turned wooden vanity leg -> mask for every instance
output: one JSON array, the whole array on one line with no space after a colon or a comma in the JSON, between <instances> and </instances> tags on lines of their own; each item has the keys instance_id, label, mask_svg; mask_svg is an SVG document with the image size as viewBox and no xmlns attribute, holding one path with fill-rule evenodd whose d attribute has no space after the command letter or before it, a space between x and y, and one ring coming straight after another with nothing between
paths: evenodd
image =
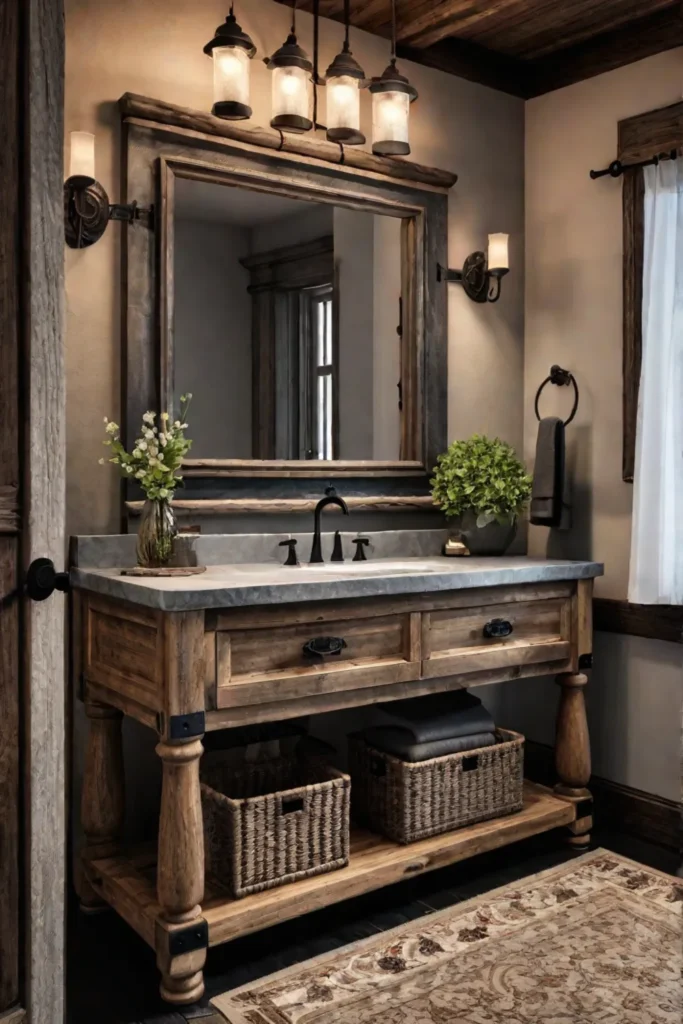
<instances>
[{"instance_id":1,"label":"turned wooden vanity leg","mask_svg":"<svg viewBox=\"0 0 683 1024\"><path fill-rule=\"evenodd\" d=\"M86 700L85 711L90 725L86 749L81 804L81 819L85 840L81 856L81 876L77 886L82 909L87 913L94 913L107 908L107 904L90 885L88 862L94 859L109 857L117 852L123 826L125 806L122 742L122 712L112 707Z\"/></svg>"},{"instance_id":2,"label":"turned wooden vanity leg","mask_svg":"<svg viewBox=\"0 0 683 1024\"><path fill-rule=\"evenodd\" d=\"M556 726L555 763L559 781L555 788L558 795L574 803L577 809L577 819L569 827L569 844L578 849L586 848L590 842L590 832L592 825L592 796L587 787L591 774L590 744L585 702L584 689L588 681L587 676L581 673L573 674L559 674L556 680L561 690Z\"/></svg>"},{"instance_id":3,"label":"turned wooden vanity leg","mask_svg":"<svg viewBox=\"0 0 683 1024\"><path fill-rule=\"evenodd\" d=\"M201 903L204 893L204 843L199 771L205 720L204 707L205 654L203 613L178 613L164 616L166 694L160 741L156 750L163 763L163 774L158 843L157 894L161 912L156 928L157 963L161 973L161 995L164 1000L174 1005L185 1005L199 1000L204 992L203 972L208 944L208 926L202 916Z\"/></svg>"}]
</instances>

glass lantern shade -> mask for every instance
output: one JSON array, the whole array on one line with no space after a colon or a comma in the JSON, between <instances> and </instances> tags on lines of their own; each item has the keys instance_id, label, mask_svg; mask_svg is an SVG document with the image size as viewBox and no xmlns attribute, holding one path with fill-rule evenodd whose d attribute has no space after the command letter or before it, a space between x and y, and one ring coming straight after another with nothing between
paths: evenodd
<instances>
[{"instance_id":1,"label":"glass lantern shade","mask_svg":"<svg viewBox=\"0 0 683 1024\"><path fill-rule=\"evenodd\" d=\"M373 96L372 118L373 132L373 153L380 155L406 155L410 154L409 135L409 119L410 97L406 92L375 92Z\"/></svg>"},{"instance_id":2,"label":"glass lantern shade","mask_svg":"<svg viewBox=\"0 0 683 1024\"><path fill-rule=\"evenodd\" d=\"M353 144L361 144L366 140L360 131L360 83L357 77L346 76L341 76L328 79L326 91L327 101L327 138L331 141Z\"/></svg>"},{"instance_id":3,"label":"glass lantern shade","mask_svg":"<svg viewBox=\"0 0 683 1024\"><path fill-rule=\"evenodd\" d=\"M384 156L404 156L410 154L409 133L409 123L410 105L417 97L417 91L409 82L407 78L398 72L394 57L380 78L373 79L370 89L373 105L373 120L372 149L374 154Z\"/></svg>"},{"instance_id":4,"label":"glass lantern shade","mask_svg":"<svg viewBox=\"0 0 683 1024\"><path fill-rule=\"evenodd\" d=\"M272 69L272 116L271 126L288 132L301 133L312 129L312 123L309 116L310 99L309 94L309 72L301 67L291 65L287 66L277 66Z\"/></svg>"},{"instance_id":5,"label":"glass lantern shade","mask_svg":"<svg viewBox=\"0 0 683 1024\"><path fill-rule=\"evenodd\" d=\"M214 102L212 113L216 116L233 120L250 118L252 112L250 105L250 56L244 48L237 46L218 46L212 49Z\"/></svg>"},{"instance_id":6,"label":"glass lantern shade","mask_svg":"<svg viewBox=\"0 0 683 1024\"><path fill-rule=\"evenodd\" d=\"M250 118L252 114L250 103L250 62L256 53L256 49L250 37L239 27L232 8L224 23L218 26L214 37L204 48L204 53L211 57L213 62L213 88L214 100L212 111L214 116L229 120L240 120Z\"/></svg>"}]
</instances>

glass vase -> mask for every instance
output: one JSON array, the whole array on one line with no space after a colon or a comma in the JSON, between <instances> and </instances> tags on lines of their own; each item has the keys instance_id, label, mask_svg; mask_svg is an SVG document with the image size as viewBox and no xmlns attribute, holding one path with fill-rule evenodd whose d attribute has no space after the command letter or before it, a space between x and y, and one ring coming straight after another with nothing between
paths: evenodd
<instances>
[{"instance_id":1,"label":"glass vase","mask_svg":"<svg viewBox=\"0 0 683 1024\"><path fill-rule=\"evenodd\" d=\"M178 531L175 515L168 501L164 499L153 500L147 499L144 505L137 540L137 559L139 567L150 568L162 568L168 566L172 560L175 549L175 541Z\"/></svg>"}]
</instances>

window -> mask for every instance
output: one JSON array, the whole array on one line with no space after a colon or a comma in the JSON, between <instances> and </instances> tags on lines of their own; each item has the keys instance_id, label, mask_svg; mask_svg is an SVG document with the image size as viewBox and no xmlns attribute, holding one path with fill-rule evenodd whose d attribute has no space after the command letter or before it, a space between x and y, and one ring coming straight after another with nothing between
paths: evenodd
<instances>
[{"instance_id":1,"label":"window","mask_svg":"<svg viewBox=\"0 0 683 1024\"><path fill-rule=\"evenodd\" d=\"M334 293L332 283L313 288L303 289L300 293L300 357L299 361L300 371L299 392L301 413L300 430L301 458L317 460L328 460L337 458L335 438L337 410L337 369L334 306Z\"/></svg>"}]
</instances>

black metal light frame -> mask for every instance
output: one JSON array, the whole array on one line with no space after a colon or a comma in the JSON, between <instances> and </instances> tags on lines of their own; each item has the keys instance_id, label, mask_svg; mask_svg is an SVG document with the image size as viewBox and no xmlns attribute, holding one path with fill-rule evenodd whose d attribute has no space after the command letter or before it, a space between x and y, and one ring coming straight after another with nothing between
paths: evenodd
<instances>
[{"instance_id":1,"label":"black metal light frame","mask_svg":"<svg viewBox=\"0 0 683 1024\"><path fill-rule=\"evenodd\" d=\"M501 280L509 272L509 268L500 268L488 269L486 253L479 251L475 251L466 258L462 270L445 268L438 263L437 268L437 281L442 281L461 284L466 293L471 300L480 303L494 303L499 300L501 293Z\"/></svg>"},{"instance_id":2,"label":"black metal light frame","mask_svg":"<svg viewBox=\"0 0 683 1024\"><path fill-rule=\"evenodd\" d=\"M138 220L144 220L151 227L154 207L142 208L135 201L129 204L112 204L103 186L96 179L82 175L73 175L66 180L64 186L64 215L66 244L71 248L80 249L90 246L102 237L110 220L132 223Z\"/></svg>"}]
</instances>

